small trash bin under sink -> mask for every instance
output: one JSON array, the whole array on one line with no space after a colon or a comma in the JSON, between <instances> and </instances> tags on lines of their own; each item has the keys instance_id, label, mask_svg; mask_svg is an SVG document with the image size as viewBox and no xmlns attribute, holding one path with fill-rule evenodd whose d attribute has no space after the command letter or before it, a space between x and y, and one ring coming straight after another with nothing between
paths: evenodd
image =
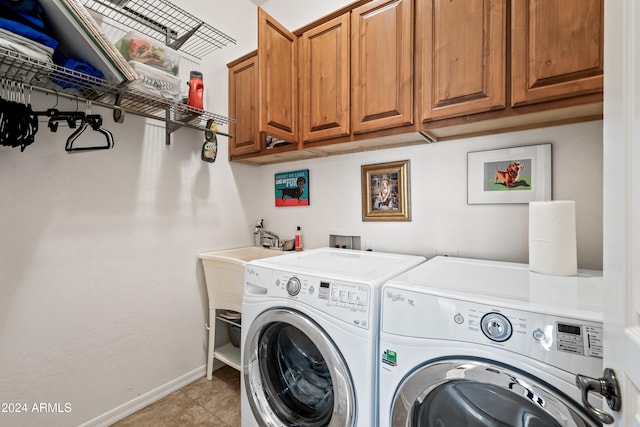
<instances>
[{"instance_id":1,"label":"small trash bin under sink","mask_svg":"<svg viewBox=\"0 0 640 427\"><path fill-rule=\"evenodd\" d=\"M238 348L240 347L241 333L241 326L237 325L228 324L228 330L229 334L230 342L233 346Z\"/></svg>"}]
</instances>

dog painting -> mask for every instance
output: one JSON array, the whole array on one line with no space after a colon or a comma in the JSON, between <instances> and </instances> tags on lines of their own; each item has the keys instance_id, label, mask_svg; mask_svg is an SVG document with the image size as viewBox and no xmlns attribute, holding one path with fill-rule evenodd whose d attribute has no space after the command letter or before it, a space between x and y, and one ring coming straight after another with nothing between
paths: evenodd
<instances>
[{"instance_id":1,"label":"dog painting","mask_svg":"<svg viewBox=\"0 0 640 427\"><path fill-rule=\"evenodd\" d=\"M484 191L493 191L528 190L531 186L531 174L529 173L531 164L531 159L515 159L503 161L484 163L485 171L485 180Z\"/></svg>"},{"instance_id":2,"label":"dog painting","mask_svg":"<svg viewBox=\"0 0 640 427\"><path fill-rule=\"evenodd\" d=\"M489 150L467 152L467 201L468 205L485 204L522 204L534 201L547 201L552 199L552 144L546 143L533 145L509 147Z\"/></svg>"},{"instance_id":3,"label":"dog painting","mask_svg":"<svg viewBox=\"0 0 640 427\"><path fill-rule=\"evenodd\" d=\"M280 173L275 175L275 198L276 206L290 206L309 205L309 194L308 190L309 174L308 170L301 170L292 172Z\"/></svg>"},{"instance_id":4,"label":"dog painting","mask_svg":"<svg viewBox=\"0 0 640 427\"><path fill-rule=\"evenodd\" d=\"M282 193L282 201L286 201L286 198L289 197L295 199L300 203L301 198L304 193L304 187L306 183L305 178L301 176L297 178L296 183L296 187L288 188L283 188L280 190Z\"/></svg>"},{"instance_id":5,"label":"dog painting","mask_svg":"<svg viewBox=\"0 0 640 427\"><path fill-rule=\"evenodd\" d=\"M496 173L494 177L494 185L500 182L508 188L512 188L516 182L519 182L520 174L526 167L519 161L514 161L508 165L505 171L500 171L496 164Z\"/></svg>"}]
</instances>

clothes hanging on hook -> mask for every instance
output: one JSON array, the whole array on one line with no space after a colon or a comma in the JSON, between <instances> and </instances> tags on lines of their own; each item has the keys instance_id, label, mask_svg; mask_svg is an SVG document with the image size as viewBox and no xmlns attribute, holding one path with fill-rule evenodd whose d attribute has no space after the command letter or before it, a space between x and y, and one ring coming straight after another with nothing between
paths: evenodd
<instances>
[{"instance_id":1,"label":"clothes hanging on hook","mask_svg":"<svg viewBox=\"0 0 640 427\"><path fill-rule=\"evenodd\" d=\"M38 130L38 121L37 116L32 111L30 103L30 90L28 100L24 90L24 84L12 82L2 79L2 89L0 93L0 145L14 147L20 147L22 152L35 141L35 136Z\"/></svg>"}]
</instances>

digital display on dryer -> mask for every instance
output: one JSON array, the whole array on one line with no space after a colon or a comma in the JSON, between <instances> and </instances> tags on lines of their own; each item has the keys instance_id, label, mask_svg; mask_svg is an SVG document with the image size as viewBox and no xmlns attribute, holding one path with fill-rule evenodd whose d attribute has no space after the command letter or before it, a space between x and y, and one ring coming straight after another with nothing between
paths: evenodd
<instances>
[{"instance_id":1,"label":"digital display on dryer","mask_svg":"<svg viewBox=\"0 0 640 427\"><path fill-rule=\"evenodd\" d=\"M558 329L558 332L562 333L566 333L576 335L581 335L581 327L572 325L558 323L557 325Z\"/></svg>"}]
</instances>

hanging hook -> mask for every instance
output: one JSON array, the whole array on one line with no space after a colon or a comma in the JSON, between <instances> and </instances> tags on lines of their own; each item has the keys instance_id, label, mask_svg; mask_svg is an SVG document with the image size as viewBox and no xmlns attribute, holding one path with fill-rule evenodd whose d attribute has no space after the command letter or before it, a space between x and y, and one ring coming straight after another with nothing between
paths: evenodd
<instances>
[{"instance_id":1,"label":"hanging hook","mask_svg":"<svg viewBox=\"0 0 640 427\"><path fill-rule=\"evenodd\" d=\"M21 83L18 83L20 90L20 103L24 104L25 105L27 104L26 99L25 90L25 86L23 82L19 82Z\"/></svg>"},{"instance_id":2,"label":"hanging hook","mask_svg":"<svg viewBox=\"0 0 640 427\"><path fill-rule=\"evenodd\" d=\"M58 91L54 89L55 90L53 90L56 96L56 101L54 105L55 106L50 107L49 110L56 110L59 102L59 95Z\"/></svg>"}]
</instances>

